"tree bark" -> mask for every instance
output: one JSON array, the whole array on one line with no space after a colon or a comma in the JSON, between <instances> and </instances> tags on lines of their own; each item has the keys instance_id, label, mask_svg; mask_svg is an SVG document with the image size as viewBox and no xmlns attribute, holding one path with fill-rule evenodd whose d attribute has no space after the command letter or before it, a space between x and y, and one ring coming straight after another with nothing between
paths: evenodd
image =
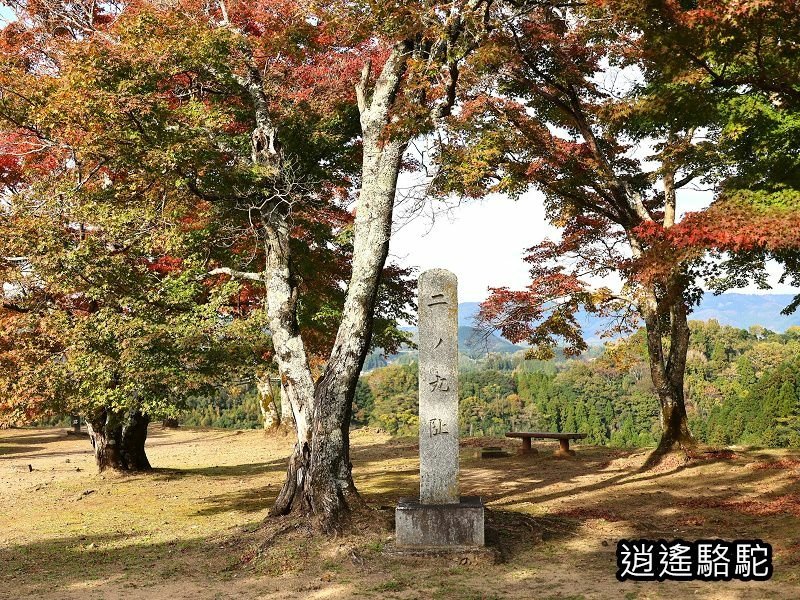
<instances>
[{"instance_id":1,"label":"tree bark","mask_svg":"<svg viewBox=\"0 0 800 600\"><path fill-rule=\"evenodd\" d=\"M302 495L310 465L311 445L311 413L315 387L304 344L300 334L296 316L297 286L291 272L289 248L290 231L287 219L276 215L275 222L267 226L265 274L267 289L267 314L283 390L291 408L297 439L293 452L289 459L285 482L269 514L286 514L292 511L305 509Z\"/></svg>"},{"instance_id":2,"label":"tree bark","mask_svg":"<svg viewBox=\"0 0 800 600\"><path fill-rule=\"evenodd\" d=\"M277 364L281 379L281 389L291 407L297 438L293 454L289 457L286 480L269 514L285 514L302 506L301 498L297 498L297 490L303 490L308 472L311 449L311 412L313 407L314 383L305 347L299 331L296 308L299 284L291 271L290 238L291 191L279 190L284 182L282 145L279 139L279 131L272 118L261 72L254 61L251 49L245 44L245 55L249 64L245 75L235 75L238 82L247 92L253 103L255 126L251 136L251 159L254 164L267 167L274 172L273 182L278 196L285 196L261 212L263 226L265 257L263 280L267 290L266 309Z\"/></svg>"},{"instance_id":3,"label":"tree bark","mask_svg":"<svg viewBox=\"0 0 800 600\"><path fill-rule=\"evenodd\" d=\"M281 424L281 420L275 400L271 381L268 375L264 379L256 378L256 387L258 392L259 406L262 417L263 426L266 431L278 428Z\"/></svg>"},{"instance_id":4,"label":"tree bark","mask_svg":"<svg viewBox=\"0 0 800 600\"><path fill-rule=\"evenodd\" d=\"M145 452L145 445L150 417L138 411L131 411L128 416L122 428L121 443L121 452L127 471L144 471L151 470L151 466Z\"/></svg>"},{"instance_id":5,"label":"tree bark","mask_svg":"<svg viewBox=\"0 0 800 600\"><path fill-rule=\"evenodd\" d=\"M325 371L316 388L310 479L307 488L312 510L327 530L338 529L352 504L362 504L352 479L349 451L349 429L356 385L371 341L371 328L380 278L388 253L395 193L401 159L406 147L406 142L388 140L381 145L378 136L364 135L364 179L360 193L355 225L352 275L335 344Z\"/></svg>"},{"instance_id":6,"label":"tree bark","mask_svg":"<svg viewBox=\"0 0 800 600\"><path fill-rule=\"evenodd\" d=\"M287 427L293 427L294 425L292 408L285 387L281 382L280 389L280 419L282 424Z\"/></svg>"},{"instance_id":7,"label":"tree bark","mask_svg":"<svg viewBox=\"0 0 800 600\"><path fill-rule=\"evenodd\" d=\"M662 437L653 455L658 456L668 453L677 446L685 450L696 445L696 441L689 430L684 396L684 385L686 362L690 334L687 315L688 311L683 295L684 290L680 283L672 281L671 292L659 300L655 290L650 289L640 310L645 322L651 376L659 400L661 416ZM668 341L668 350L665 351L664 340L666 334ZM669 319L668 331L665 322L668 315Z\"/></svg>"},{"instance_id":8,"label":"tree bark","mask_svg":"<svg viewBox=\"0 0 800 600\"><path fill-rule=\"evenodd\" d=\"M87 426L94 449L95 459L99 473L109 469L121 471L127 470L124 461L121 451L122 427L122 420L117 414L104 409L86 420Z\"/></svg>"},{"instance_id":9,"label":"tree bark","mask_svg":"<svg viewBox=\"0 0 800 600\"><path fill-rule=\"evenodd\" d=\"M126 416L107 409L103 409L86 420L87 426L94 449L95 459L99 472L109 469L123 472L146 470L152 469L144 449L149 421L149 417L137 411L133 411Z\"/></svg>"}]
</instances>

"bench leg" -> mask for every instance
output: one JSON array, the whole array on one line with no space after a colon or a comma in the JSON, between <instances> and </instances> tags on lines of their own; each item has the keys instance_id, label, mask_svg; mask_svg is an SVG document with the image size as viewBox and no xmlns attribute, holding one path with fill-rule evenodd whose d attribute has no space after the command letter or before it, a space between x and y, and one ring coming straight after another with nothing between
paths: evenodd
<instances>
[{"instance_id":1,"label":"bench leg","mask_svg":"<svg viewBox=\"0 0 800 600\"><path fill-rule=\"evenodd\" d=\"M571 457L575 456L575 452L569 448L569 439L559 439L559 448L555 455L559 457Z\"/></svg>"},{"instance_id":2,"label":"bench leg","mask_svg":"<svg viewBox=\"0 0 800 600\"><path fill-rule=\"evenodd\" d=\"M532 447L530 438L522 438L522 447L519 452L520 455L527 455L538 454L538 451Z\"/></svg>"}]
</instances>

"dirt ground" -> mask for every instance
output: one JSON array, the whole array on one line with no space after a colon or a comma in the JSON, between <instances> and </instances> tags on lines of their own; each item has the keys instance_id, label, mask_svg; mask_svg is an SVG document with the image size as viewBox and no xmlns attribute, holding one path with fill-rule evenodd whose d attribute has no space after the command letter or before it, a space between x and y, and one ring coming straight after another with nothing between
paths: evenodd
<instances>
[{"instance_id":1,"label":"dirt ground","mask_svg":"<svg viewBox=\"0 0 800 600\"><path fill-rule=\"evenodd\" d=\"M627 599L674 598L755 599L800 598L800 453L772 450L739 449L686 462L671 458L651 471L639 471L647 452L578 446L577 459L553 458L554 443L540 443L537 457L475 458L475 447L499 444L497 440L462 440L461 494L482 496L487 503L487 540L502 562L398 557L386 551L392 547L391 517L398 497L414 495L418 485L417 449L413 440L398 440L364 429L352 433L355 481L375 516L357 525L360 532L322 541L297 520L265 520L266 512L281 485L291 437L254 431L152 429L146 448L155 472L134 476L97 475L87 439L67 436L63 429L20 429L0 432L0 598L170 598L447 598ZM615 579L617 539L638 537L693 540L703 538L743 539L761 538L774 548L774 577L768 582L704 582L620 583Z\"/></svg>"}]
</instances>

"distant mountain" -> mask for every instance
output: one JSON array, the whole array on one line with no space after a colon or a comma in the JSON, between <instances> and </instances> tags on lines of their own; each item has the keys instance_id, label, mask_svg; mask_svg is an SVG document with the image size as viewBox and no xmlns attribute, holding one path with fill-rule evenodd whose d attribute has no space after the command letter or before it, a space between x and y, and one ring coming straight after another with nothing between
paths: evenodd
<instances>
[{"instance_id":1,"label":"distant mountain","mask_svg":"<svg viewBox=\"0 0 800 600\"><path fill-rule=\"evenodd\" d=\"M791 303L795 296L787 294L763 295L730 293L718 296L706 295L700 305L690 316L690 320L705 320L716 319L720 324L746 329L753 325L760 325L770 330L781 333L792 326L800 326L800 311L788 316L781 314L781 310ZM525 348L521 345L516 345L496 334L486 335L475 327L475 319L479 310L479 303L473 302L459 303L458 323L459 351L471 358L479 358L490 352L497 353L513 353ZM578 316L587 343L594 346L601 346L609 338L601 338L600 334L609 324L609 319L601 318L581 312ZM418 342L416 327L402 327L406 331L412 332L414 343ZM415 351L404 350L400 354L408 357L415 356ZM390 361L398 358L393 356Z\"/></svg>"},{"instance_id":2,"label":"distant mountain","mask_svg":"<svg viewBox=\"0 0 800 600\"><path fill-rule=\"evenodd\" d=\"M746 329L754 325L760 325L772 331L782 333L792 326L800 326L800 309L791 315L782 315L781 311L790 304L794 297L790 294L770 294L766 295L728 293L716 296L707 293L699 306L689 316L690 320L705 320L716 319L721 324ZM581 312L577 318L583 328L586 341L591 344L603 343L599 334L608 324L608 320ZM459 304L459 325L474 326L474 319L479 309L479 303L468 302ZM504 350L494 350L500 352Z\"/></svg>"},{"instance_id":3,"label":"distant mountain","mask_svg":"<svg viewBox=\"0 0 800 600\"><path fill-rule=\"evenodd\" d=\"M458 339L459 351L471 358L477 358L491 352L496 353L513 353L524 348L520 346L515 345L496 334L492 334L485 336L483 332L472 326L463 325L459 324L458 331ZM402 329L412 333L412 339L415 344L418 343L418 338L417 329L413 327L403 327ZM459 322L461 322L461 305L459 305Z\"/></svg>"},{"instance_id":4,"label":"distant mountain","mask_svg":"<svg viewBox=\"0 0 800 600\"><path fill-rule=\"evenodd\" d=\"M792 326L800 326L800 310L791 315L782 315L781 311L792 302L794 296L790 294L756 295L730 293L717 296L707 295L696 310L690 315L690 319L699 320L717 319L720 323L746 329L753 325L760 325L774 332L782 333Z\"/></svg>"}]
</instances>

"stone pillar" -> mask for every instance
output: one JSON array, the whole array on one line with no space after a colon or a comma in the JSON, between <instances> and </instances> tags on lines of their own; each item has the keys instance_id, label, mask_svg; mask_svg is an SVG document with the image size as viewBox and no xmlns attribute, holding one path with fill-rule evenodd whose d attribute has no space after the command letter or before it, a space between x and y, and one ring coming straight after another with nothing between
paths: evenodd
<instances>
[{"instance_id":1,"label":"stone pillar","mask_svg":"<svg viewBox=\"0 0 800 600\"><path fill-rule=\"evenodd\" d=\"M424 504L459 503L458 477L459 469L458 391L458 319L457 280L454 274L444 270L435 269L424 272L419 278L419 307L418 320L419 342L419 402L420 502Z\"/></svg>"},{"instance_id":2,"label":"stone pillar","mask_svg":"<svg viewBox=\"0 0 800 600\"><path fill-rule=\"evenodd\" d=\"M459 466L458 389L458 323L457 280L454 274L444 270L434 269L422 273L419 280L419 407L420 499L401 498L396 509L396 544L400 549L415 551L457 551L461 549L484 546L484 507L480 497L460 497L458 484Z\"/></svg>"}]
</instances>

